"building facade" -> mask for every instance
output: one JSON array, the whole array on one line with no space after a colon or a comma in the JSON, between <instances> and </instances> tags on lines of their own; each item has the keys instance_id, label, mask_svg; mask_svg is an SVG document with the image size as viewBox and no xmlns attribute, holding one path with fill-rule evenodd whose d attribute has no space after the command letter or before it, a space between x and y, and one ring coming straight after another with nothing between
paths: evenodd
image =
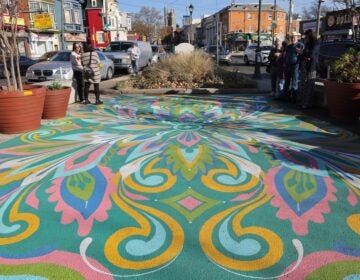
<instances>
[{"instance_id":1,"label":"building facade","mask_svg":"<svg viewBox=\"0 0 360 280\"><path fill-rule=\"evenodd\" d=\"M66 50L71 50L74 42L86 42L86 35L83 24L82 1L74 0L56 0L55 3L56 17L56 21L58 26L59 32L59 36L61 49Z\"/></svg>"},{"instance_id":2,"label":"building facade","mask_svg":"<svg viewBox=\"0 0 360 280\"><path fill-rule=\"evenodd\" d=\"M201 40L204 45L215 45L218 39L218 44L226 47L227 48L233 49L240 45L257 40L259 13L259 6L256 4L231 4L214 14L203 19L201 24L203 31ZM287 22L286 17L286 11L277 5L275 9L272 4L264 4L261 6L260 25L261 41L267 40L271 40L273 36L283 39L285 38Z\"/></svg>"},{"instance_id":3,"label":"building facade","mask_svg":"<svg viewBox=\"0 0 360 280\"><path fill-rule=\"evenodd\" d=\"M30 48L31 57L35 58L39 57L46 52L57 50L61 50L60 42L59 31L59 25L56 20L55 11L55 0L48 0L44 1L40 0L31 0L27 2L28 6L27 12L26 14L28 15L27 28L29 38ZM53 24L50 28L44 28L37 26L35 21L37 14L45 13L49 15Z\"/></svg>"}]
</instances>

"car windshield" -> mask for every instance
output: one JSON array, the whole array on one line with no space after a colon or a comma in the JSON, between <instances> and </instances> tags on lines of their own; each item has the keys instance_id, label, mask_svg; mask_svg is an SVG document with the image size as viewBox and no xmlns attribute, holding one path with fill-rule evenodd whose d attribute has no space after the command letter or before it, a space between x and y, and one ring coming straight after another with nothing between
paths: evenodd
<instances>
[{"instance_id":1,"label":"car windshield","mask_svg":"<svg viewBox=\"0 0 360 280\"><path fill-rule=\"evenodd\" d=\"M44 54L38 59L41 60L47 60L52 58L50 57L52 57L57 53L55 52L49 52Z\"/></svg>"},{"instance_id":2,"label":"car windshield","mask_svg":"<svg viewBox=\"0 0 360 280\"><path fill-rule=\"evenodd\" d=\"M111 42L109 46L106 49L106 51L116 51L127 52L128 49L131 48L132 44L131 42Z\"/></svg>"},{"instance_id":3,"label":"car windshield","mask_svg":"<svg viewBox=\"0 0 360 280\"><path fill-rule=\"evenodd\" d=\"M53 61L70 61L70 54L72 53L68 52L60 52L58 53L52 57L51 58L50 60Z\"/></svg>"},{"instance_id":4,"label":"car windshield","mask_svg":"<svg viewBox=\"0 0 360 280\"><path fill-rule=\"evenodd\" d=\"M262 46L259 48L263 51L265 51L269 50L269 52L272 48L272 46Z\"/></svg>"},{"instance_id":5,"label":"car windshield","mask_svg":"<svg viewBox=\"0 0 360 280\"><path fill-rule=\"evenodd\" d=\"M154 53L158 52L158 46L152 46L152 52Z\"/></svg>"}]
</instances>

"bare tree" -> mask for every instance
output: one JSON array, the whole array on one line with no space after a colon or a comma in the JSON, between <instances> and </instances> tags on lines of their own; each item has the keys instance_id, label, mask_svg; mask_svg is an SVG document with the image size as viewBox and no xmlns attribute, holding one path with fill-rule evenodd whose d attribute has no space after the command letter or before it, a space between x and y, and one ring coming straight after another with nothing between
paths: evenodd
<instances>
[{"instance_id":1,"label":"bare tree","mask_svg":"<svg viewBox=\"0 0 360 280\"><path fill-rule=\"evenodd\" d=\"M0 7L0 49L2 62L4 66L4 72L6 79L7 85L7 89L18 90L22 91L23 90L20 72L19 69L19 54L17 44L17 40L18 26L17 26L19 14L19 6L18 0L9 0L7 4L3 1ZM10 64L10 72L9 72L7 60Z\"/></svg>"},{"instance_id":2,"label":"bare tree","mask_svg":"<svg viewBox=\"0 0 360 280\"><path fill-rule=\"evenodd\" d=\"M314 1L308 8L304 7L302 11L302 19L306 20L309 19L315 19L317 18L318 6L318 2L319 1L315 0ZM333 9L325 5L321 5L320 16L325 16L327 12L332 11Z\"/></svg>"},{"instance_id":3,"label":"bare tree","mask_svg":"<svg viewBox=\"0 0 360 280\"><path fill-rule=\"evenodd\" d=\"M133 16L132 21L132 30L139 33L139 34L143 36L144 35L148 37L153 36L161 36L163 32L163 17L159 14L161 13L154 8L142 7L138 13L131 15Z\"/></svg>"}]
</instances>

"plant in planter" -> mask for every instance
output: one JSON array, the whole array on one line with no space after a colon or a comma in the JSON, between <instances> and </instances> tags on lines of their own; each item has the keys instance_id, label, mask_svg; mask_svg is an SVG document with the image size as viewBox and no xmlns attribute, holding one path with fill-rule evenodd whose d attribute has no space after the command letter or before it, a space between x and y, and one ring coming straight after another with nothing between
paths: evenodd
<instances>
[{"instance_id":1,"label":"plant in planter","mask_svg":"<svg viewBox=\"0 0 360 280\"><path fill-rule=\"evenodd\" d=\"M30 131L36 129L40 126L41 118L45 97L45 88L41 86L22 86L19 63L19 54L17 42L19 12L19 0L10 0L0 5L0 60L4 66L4 74L7 85L0 88L0 132L12 134Z\"/></svg>"},{"instance_id":2,"label":"plant in planter","mask_svg":"<svg viewBox=\"0 0 360 280\"><path fill-rule=\"evenodd\" d=\"M329 80L325 81L325 91L329 115L335 119L348 122L359 120L360 112L360 51L351 48L333 63L332 67L336 78L335 80Z\"/></svg>"},{"instance_id":3,"label":"plant in planter","mask_svg":"<svg viewBox=\"0 0 360 280\"><path fill-rule=\"evenodd\" d=\"M51 84L47 86L44 108L42 116L43 119L53 119L65 117L68 106L69 101L71 92L71 87L67 87L63 86L58 82L56 81Z\"/></svg>"}]
</instances>

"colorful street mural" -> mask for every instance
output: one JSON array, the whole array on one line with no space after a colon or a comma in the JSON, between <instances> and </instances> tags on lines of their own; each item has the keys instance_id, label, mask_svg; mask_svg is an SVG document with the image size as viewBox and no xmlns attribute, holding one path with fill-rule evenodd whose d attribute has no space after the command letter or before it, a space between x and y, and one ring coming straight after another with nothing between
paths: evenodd
<instances>
[{"instance_id":1,"label":"colorful street mural","mask_svg":"<svg viewBox=\"0 0 360 280\"><path fill-rule=\"evenodd\" d=\"M286 113L282 108L270 103L266 97L241 96L185 97L174 96L160 97L121 96L101 106L84 106L65 118L50 122L36 131L25 134L0 144L0 279L114 279L119 278L148 279L360 279L360 139L357 135L324 122Z\"/></svg>"}]
</instances>

